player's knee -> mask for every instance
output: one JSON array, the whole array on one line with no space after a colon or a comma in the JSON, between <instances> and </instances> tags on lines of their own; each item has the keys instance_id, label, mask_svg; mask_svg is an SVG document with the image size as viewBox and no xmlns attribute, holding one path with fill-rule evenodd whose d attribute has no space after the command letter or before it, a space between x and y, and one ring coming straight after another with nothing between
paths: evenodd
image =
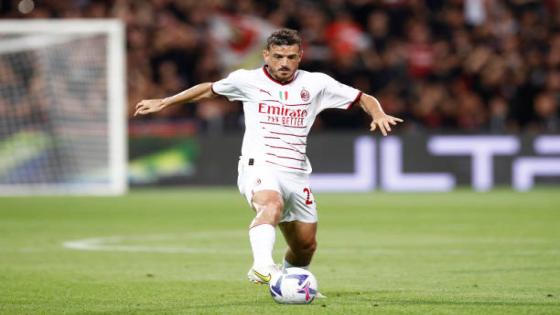
<instances>
[{"instance_id":1,"label":"player's knee","mask_svg":"<svg viewBox=\"0 0 560 315\"><path fill-rule=\"evenodd\" d=\"M280 221L284 205L282 201L280 200L274 200L269 202L267 208L268 208L275 223L279 223Z\"/></svg>"},{"instance_id":2,"label":"player's knee","mask_svg":"<svg viewBox=\"0 0 560 315\"><path fill-rule=\"evenodd\" d=\"M297 247L296 252L301 255L304 255L309 256L313 255L317 248L317 241L314 239L310 239L299 243Z\"/></svg>"},{"instance_id":3,"label":"player's knee","mask_svg":"<svg viewBox=\"0 0 560 315\"><path fill-rule=\"evenodd\" d=\"M280 221L284 205L281 199L273 198L256 205L257 211L257 217L263 220L268 223L273 224L278 224Z\"/></svg>"}]
</instances>

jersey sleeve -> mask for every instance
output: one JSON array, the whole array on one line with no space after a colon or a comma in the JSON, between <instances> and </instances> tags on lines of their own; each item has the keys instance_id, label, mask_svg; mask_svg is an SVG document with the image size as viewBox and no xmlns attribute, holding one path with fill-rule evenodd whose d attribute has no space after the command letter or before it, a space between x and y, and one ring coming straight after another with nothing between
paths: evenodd
<instances>
[{"instance_id":1,"label":"jersey sleeve","mask_svg":"<svg viewBox=\"0 0 560 315\"><path fill-rule=\"evenodd\" d=\"M245 99L244 86L244 82L247 80L244 77L244 70L237 70L232 72L225 78L215 82L213 82L211 87L213 92L216 94L224 96L231 101L242 101Z\"/></svg>"},{"instance_id":2,"label":"jersey sleeve","mask_svg":"<svg viewBox=\"0 0 560 315\"><path fill-rule=\"evenodd\" d=\"M321 79L324 83L321 102L320 107L320 111L331 108L345 109L349 109L354 103L358 101L362 94L362 92L354 88L339 82L327 75L324 75Z\"/></svg>"}]
</instances>

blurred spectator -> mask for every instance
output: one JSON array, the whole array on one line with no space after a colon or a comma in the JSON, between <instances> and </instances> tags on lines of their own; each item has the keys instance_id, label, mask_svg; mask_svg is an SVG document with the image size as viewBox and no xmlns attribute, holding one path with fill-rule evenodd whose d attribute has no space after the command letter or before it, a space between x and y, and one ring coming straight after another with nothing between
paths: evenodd
<instances>
[{"instance_id":1,"label":"blurred spectator","mask_svg":"<svg viewBox=\"0 0 560 315\"><path fill-rule=\"evenodd\" d=\"M415 22L410 23L408 34L407 53L408 69L410 77L417 79L421 79L426 77L431 74L435 63L434 56L434 50L431 41L431 35L428 26L422 22Z\"/></svg>"},{"instance_id":2,"label":"blurred spectator","mask_svg":"<svg viewBox=\"0 0 560 315\"><path fill-rule=\"evenodd\" d=\"M537 131L542 131L550 133L555 133L560 132L560 120L557 114L558 112L558 101L554 98L552 94L545 92L538 94L535 100L535 112L536 118L534 122L531 127Z\"/></svg>"},{"instance_id":3,"label":"blurred spectator","mask_svg":"<svg viewBox=\"0 0 560 315\"><path fill-rule=\"evenodd\" d=\"M508 131L508 105L506 100L502 97L495 97L490 100L489 109L489 122L488 120L489 127L489 131L495 133L502 133Z\"/></svg>"},{"instance_id":4,"label":"blurred spectator","mask_svg":"<svg viewBox=\"0 0 560 315\"><path fill-rule=\"evenodd\" d=\"M324 1L291 0L271 1L244 0L232 2L223 0L194 1L164 0L91 0L35 1L35 9L26 14L18 12L18 0L0 0L0 18L120 18L127 26L128 95L131 112L136 102L145 97L162 97L179 91L199 82L216 80L231 71L230 64L223 64L224 47L248 47L261 38L254 32L267 28L291 27L300 30L304 40L303 70L328 72L342 82L379 97L388 112L408 120L408 130L483 132L511 132L526 130L538 132L559 132L560 74L560 1L556 0L447 0L346 0ZM223 99L216 99L191 106L173 108L148 117L139 118L132 123L154 120L189 120L199 125L201 131L214 132L242 128L242 111L239 104L231 104ZM368 124L368 117L358 109L345 112L326 112L319 117L315 128L362 128ZM258 51L252 49L243 59L243 67L259 65ZM231 36L225 44L214 37L216 25ZM6 110L6 100L0 99L0 111ZM0 64L0 69L8 74L9 66ZM223 24L215 24L217 17Z\"/></svg>"}]
</instances>

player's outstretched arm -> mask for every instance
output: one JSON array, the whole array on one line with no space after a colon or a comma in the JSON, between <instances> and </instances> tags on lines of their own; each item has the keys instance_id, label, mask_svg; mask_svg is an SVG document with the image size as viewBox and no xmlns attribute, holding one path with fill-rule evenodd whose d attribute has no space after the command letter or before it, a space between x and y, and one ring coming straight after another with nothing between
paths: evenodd
<instances>
[{"instance_id":1,"label":"player's outstretched arm","mask_svg":"<svg viewBox=\"0 0 560 315\"><path fill-rule=\"evenodd\" d=\"M167 107L172 105L191 102L195 102L203 99L215 97L217 95L212 92L212 83L206 82L194 86L173 96L161 99L148 99L140 101L136 106L135 116L139 114L143 115L159 111Z\"/></svg>"},{"instance_id":2,"label":"player's outstretched arm","mask_svg":"<svg viewBox=\"0 0 560 315\"><path fill-rule=\"evenodd\" d=\"M375 131L378 127L380 130L384 137L391 131L391 126L404 121L402 119L388 115L384 112L378 100L374 97L365 93L363 93L360 98L359 102L361 107L372 117L372 121L370 125L370 131Z\"/></svg>"}]
</instances>

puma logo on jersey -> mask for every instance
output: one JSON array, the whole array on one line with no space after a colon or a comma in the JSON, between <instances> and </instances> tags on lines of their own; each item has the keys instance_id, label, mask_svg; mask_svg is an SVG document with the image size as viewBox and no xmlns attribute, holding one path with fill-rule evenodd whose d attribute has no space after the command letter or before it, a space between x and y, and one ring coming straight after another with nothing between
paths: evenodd
<instances>
[{"instance_id":1,"label":"puma logo on jersey","mask_svg":"<svg viewBox=\"0 0 560 315\"><path fill-rule=\"evenodd\" d=\"M259 89L259 92L267 94L270 96L271 96L271 93L268 91L261 89Z\"/></svg>"}]
</instances>

